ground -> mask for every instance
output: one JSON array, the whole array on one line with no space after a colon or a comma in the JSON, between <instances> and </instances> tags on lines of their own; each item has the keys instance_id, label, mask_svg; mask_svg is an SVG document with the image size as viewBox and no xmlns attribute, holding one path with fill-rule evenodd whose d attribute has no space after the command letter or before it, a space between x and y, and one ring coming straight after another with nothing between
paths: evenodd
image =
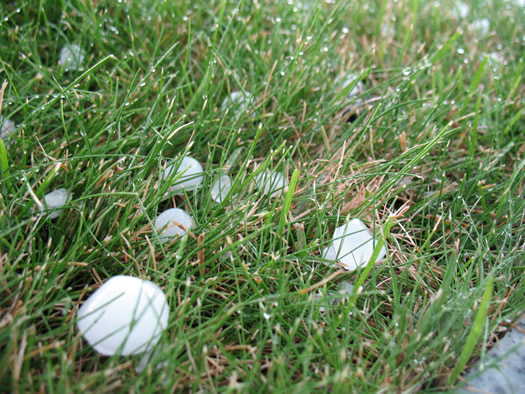
<instances>
[{"instance_id":1,"label":"ground","mask_svg":"<svg viewBox=\"0 0 525 394\"><path fill-rule=\"evenodd\" d=\"M465 371L485 354L525 311L524 264L524 69L525 19L523 3L517 0L459 1L286 1L37 0L0 3L0 113L3 123L0 146L0 280L3 288L0 304L0 386L7 391L238 391L445 391L462 382ZM101 356L84 340L76 325L76 311L95 290L114 275L129 275L154 282L166 293L170 316L154 359L140 373L135 370L142 356ZM322 258L336 228L358 217L387 248L387 257L350 272ZM193 156L204 168L203 185L181 195L172 194L165 167L180 162L183 155ZM190 235L163 244L153 223L162 211L176 207L187 211L195 222ZM282 174L290 186L281 194L261 193L255 180L267 169ZM46 194L61 187L72 193L61 214L54 219L40 208ZM209 194L215 181L226 174L233 180L231 191L219 204Z\"/></svg>"}]
</instances>

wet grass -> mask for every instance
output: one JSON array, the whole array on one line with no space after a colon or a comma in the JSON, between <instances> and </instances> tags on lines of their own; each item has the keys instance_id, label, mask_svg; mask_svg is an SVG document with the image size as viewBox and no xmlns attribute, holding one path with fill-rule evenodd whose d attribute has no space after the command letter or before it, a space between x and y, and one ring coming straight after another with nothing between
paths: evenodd
<instances>
[{"instance_id":1,"label":"wet grass","mask_svg":"<svg viewBox=\"0 0 525 394\"><path fill-rule=\"evenodd\" d=\"M0 277L2 296L0 308L1 387L8 391L163 391L167 389L217 391L324 390L345 391L444 391L457 382L456 377L487 350L525 310L523 83L524 9L510 1L474 2L464 17L458 15L453 1L434 2L418 1L295 2L245 1L55 1L6 1L0 4L0 115L17 123L17 131L0 146ZM80 337L74 314L86 298L109 277L121 274L152 280L166 292L171 316L155 360L141 373L134 372L140 357L101 357ZM321 262L321 251L331 240L334 228L358 216L380 237L385 228L388 258L380 263L351 273ZM202 189L183 196L169 196L162 178L165 166L186 152L202 162L206 173ZM162 245L152 225L159 212L172 207L183 208L195 218L194 237ZM282 171L290 181L297 170L296 189L274 200L254 188L254 175L265 168ZM48 191L64 187L74 194L60 219L51 220L38 212L37 204ZM58 64L61 47L75 43L87 51L82 70L66 70ZM231 196L219 205L210 198L209 188L224 170L235 179ZM221 108L222 101L235 91L250 93L253 99L245 110ZM338 289L345 282L362 283L352 296ZM489 31L480 33L472 22L487 18ZM365 90L348 96L360 80ZM350 74L356 75L344 89L342 81Z\"/></svg>"}]
</instances>

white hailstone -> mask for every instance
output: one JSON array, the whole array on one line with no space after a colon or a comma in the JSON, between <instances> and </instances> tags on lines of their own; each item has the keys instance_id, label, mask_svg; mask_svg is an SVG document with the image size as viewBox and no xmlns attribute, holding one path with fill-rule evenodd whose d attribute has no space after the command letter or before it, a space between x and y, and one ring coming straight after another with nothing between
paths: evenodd
<instances>
[{"instance_id":1,"label":"white hailstone","mask_svg":"<svg viewBox=\"0 0 525 394\"><path fill-rule=\"evenodd\" d=\"M59 57L59 62L62 67L67 71L74 70L80 70L83 68L82 66L86 53L81 47L76 44L68 44L61 49Z\"/></svg>"},{"instance_id":2,"label":"white hailstone","mask_svg":"<svg viewBox=\"0 0 525 394\"><path fill-rule=\"evenodd\" d=\"M160 241L164 243L172 239L177 236L181 236L185 234L187 230L191 229L194 224L192 217L182 209L176 208L172 208L163 212L156 218L155 225L156 230L160 233ZM180 225L184 227L184 229L180 227Z\"/></svg>"},{"instance_id":3,"label":"white hailstone","mask_svg":"<svg viewBox=\"0 0 525 394\"><path fill-rule=\"evenodd\" d=\"M249 93L244 93L240 91L233 91L231 95L225 98L221 105L221 109L223 113L229 108L234 109L235 113L238 115L249 110L249 107L253 99L252 95Z\"/></svg>"},{"instance_id":4,"label":"white hailstone","mask_svg":"<svg viewBox=\"0 0 525 394\"><path fill-rule=\"evenodd\" d=\"M382 36L385 37L391 37L395 36L396 32L395 27L389 24L384 24L383 26L382 24L380 31Z\"/></svg>"},{"instance_id":5,"label":"white hailstone","mask_svg":"<svg viewBox=\"0 0 525 394\"><path fill-rule=\"evenodd\" d=\"M169 310L165 295L161 289L154 283L134 277L120 275L110 279L91 295L78 311L77 316L77 326L87 342L103 355L108 356L117 354L122 355L131 355L143 353L156 344L160 338L161 333L167 326Z\"/></svg>"},{"instance_id":6,"label":"white hailstone","mask_svg":"<svg viewBox=\"0 0 525 394\"><path fill-rule=\"evenodd\" d=\"M489 33L490 29L490 22L488 19L484 18L485 19L479 19L472 22L471 26L473 30L474 31L480 35L486 35Z\"/></svg>"},{"instance_id":7,"label":"white hailstone","mask_svg":"<svg viewBox=\"0 0 525 394\"><path fill-rule=\"evenodd\" d=\"M349 74L338 78L341 82L341 89L344 90L356 80L360 78L360 76L356 74L352 73ZM363 83L360 79L357 83L348 94L348 98L351 98L359 96L365 91L365 88Z\"/></svg>"},{"instance_id":8,"label":"white hailstone","mask_svg":"<svg viewBox=\"0 0 525 394\"><path fill-rule=\"evenodd\" d=\"M72 194L64 188L60 188L49 193L44 196L44 206L42 207L44 211L49 213L49 218L52 219L58 218L61 215L63 206L67 204L72 198Z\"/></svg>"},{"instance_id":9,"label":"white hailstone","mask_svg":"<svg viewBox=\"0 0 525 394\"><path fill-rule=\"evenodd\" d=\"M493 51L494 52L487 53L486 55L492 63L499 64L505 63L504 62L504 60L501 54L497 52Z\"/></svg>"},{"instance_id":10,"label":"white hailstone","mask_svg":"<svg viewBox=\"0 0 525 394\"><path fill-rule=\"evenodd\" d=\"M226 197L228 193L231 188L232 182L231 178L227 175L222 175L213 185L211 189L211 196L214 201L221 203Z\"/></svg>"},{"instance_id":11,"label":"white hailstone","mask_svg":"<svg viewBox=\"0 0 525 394\"><path fill-rule=\"evenodd\" d=\"M470 10L469 6L466 4L462 2L458 2L453 8L453 12L455 17L463 19L467 17Z\"/></svg>"},{"instance_id":12,"label":"white hailstone","mask_svg":"<svg viewBox=\"0 0 525 394\"><path fill-rule=\"evenodd\" d=\"M13 135L16 130L16 126L14 122L8 119L4 119L4 118L0 116L0 139L7 141L8 138L12 135Z\"/></svg>"},{"instance_id":13,"label":"white hailstone","mask_svg":"<svg viewBox=\"0 0 525 394\"><path fill-rule=\"evenodd\" d=\"M270 197L275 197L284 192L284 190L288 184L287 180L281 173L265 170L257 175L255 180L255 184L257 188L265 194L270 194Z\"/></svg>"},{"instance_id":14,"label":"white hailstone","mask_svg":"<svg viewBox=\"0 0 525 394\"><path fill-rule=\"evenodd\" d=\"M168 179L173 175L174 179L173 184L169 189L176 194L184 194L183 191L191 191L196 189L203 183L203 167L198 161L191 157L185 156L178 165L174 164L167 167L164 173L164 179Z\"/></svg>"},{"instance_id":15,"label":"white hailstone","mask_svg":"<svg viewBox=\"0 0 525 394\"><path fill-rule=\"evenodd\" d=\"M327 260L340 261L347 270L352 271L363 265L366 265L372 256L376 243L372 234L363 222L359 219L354 219L344 225L336 229L334 233L332 245L324 249L322 257ZM386 249L383 245L376 260L378 262L386 257Z\"/></svg>"}]
</instances>

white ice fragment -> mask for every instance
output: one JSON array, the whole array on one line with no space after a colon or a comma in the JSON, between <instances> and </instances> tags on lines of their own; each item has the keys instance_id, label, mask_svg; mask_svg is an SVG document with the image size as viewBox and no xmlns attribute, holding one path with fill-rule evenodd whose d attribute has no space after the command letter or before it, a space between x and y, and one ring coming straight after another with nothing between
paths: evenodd
<instances>
[{"instance_id":1,"label":"white ice fragment","mask_svg":"<svg viewBox=\"0 0 525 394\"><path fill-rule=\"evenodd\" d=\"M348 98L353 98L362 95L365 90L364 84L360 79L359 75L353 73L349 73L351 74L341 76L337 79L341 82L341 89L344 90L349 86L359 79L359 80L356 84L351 90L348 94Z\"/></svg>"},{"instance_id":2,"label":"white ice fragment","mask_svg":"<svg viewBox=\"0 0 525 394\"><path fill-rule=\"evenodd\" d=\"M343 282L341 282L339 286L339 290L341 293L348 294L352 294L354 290L354 286L351 282L345 281Z\"/></svg>"},{"instance_id":3,"label":"white ice fragment","mask_svg":"<svg viewBox=\"0 0 525 394\"><path fill-rule=\"evenodd\" d=\"M221 109L224 113L228 108L232 108L236 114L240 115L240 114L249 110L249 107L253 99L252 95L250 93L246 93L239 91L233 91L231 95L225 98L221 105Z\"/></svg>"},{"instance_id":4,"label":"white ice fragment","mask_svg":"<svg viewBox=\"0 0 525 394\"><path fill-rule=\"evenodd\" d=\"M183 190L190 191L197 189L203 183L203 166L196 160L189 156L185 156L178 165L174 164L167 167L164 173L164 179L169 179L174 171L174 180L169 190L177 194L183 194Z\"/></svg>"},{"instance_id":5,"label":"white ice fragment","mask_svg":"<svg viewBox=\"0 0 525 394\"><path fill-rule=\"evenodd\" d=\"M4 119L4 118L0 116L0 139L1 139L6 142L8 138L12 135L13 135L16 130L16 126L14 122L8 119Z\"/></svg>"},{"instance_id":6,"label":"white ice fragment","mask_svg":"<svg viewBox=\"0 0 525 394\"><path fill-rule=\"evenodd\" d=\"M63 206L67 204L72 198L72 194L64 188L60 188L49 193L44 196L44 203L43 210L49 213L49 218L52 219L58 218L61 215Z\"/></svg>"},{"instance_id":7,"label":"white ice fragment","mask_svg":"<svg viewBox=\"0 0 525 394\"><path fill-rule=\"evenodd\" d=\"M131 276L115 276L106 282L90 296L78 311L77 316L77 326L87 342L103 355L110 356L115 354L126 355L139 354L146 351L157 343L163 330L167 327L169 308L163 291L154 283Z\"/></svg>"},{"instance_id":8,"label":"white ice fragment","mask_svg":"<svg viewBox=\"0 0 525 394\"><path fill-rule=\"evenodd\" d=\"M466 4L462 2L457 2L453 8L453 14L458 18L459 18L463 19L467 17L470 10L469 6Z\"/></svg>"},{"instance_id":9,"label":"white ice fragment","mask_svg":"<svg viewBox=\"0 0 525 394\"><path fill-rule=\"evenodd\" d=\"M187 230L191 229L193 226L193 220L191 216L183 210L178 208L172 208L163 212L156 218L155 225L157 231L160 232L160 241L164 243L172 239L177 236L181 236L185 234Z\"/></svg>"},{"instance_id":10,"label":"white ice fragment","mask_svg":"<svg viewBox=\"0 0 525 394\"><path fill-rule=\"evenodd\" d=\"M265 170L257 175L255 180L255 184L257 188L265 194L270 194L270 197L275 197L284 192L284 190L288 184L287 180L281 173Z\"/></svg>"},{"instance_id":11,"label":"white ice fragment","mask_svg":"<svg viewBox=\"0 0 525 394\"><path fill-rule=\"evenodd\" d=\"M322 258L326 260L330 260L334 261L337 259L337 255L336 251L333 246L334 245L331 245L324 248L322 254Z\"/></svg>"},{"instance_id":12,"label":"white ice fragment","mask_svg":"<svg viewBox=\"0 0 525 394\"><path fill-rule=\"evenodd\" d=\"M82 67L86 52L82 48L76 44L68 44L61 49L59 59L60 64L66 71L75 70L80 70L84 67Z\"/></svg>"},{"instance_id":13,"label":"white ice fragment","mask_svg":"<svg viewBox=\"0 0 525 394\"><path fill-rule=\"evenodd\" d=\"M336 255L335 261L340 261L347 270L352 271L363 265L366 265L372 256L375 247L377 243L370 231L360 219L353 219L345 225L338 228L334 232L332 248L334 252L326 252L330 256ZM386 250L383 245L376 260L378 262L386 257Z\"/></svg>"},{"instance_id":14,"label":"white ice fragment","mask_svg":"<svg viewBox=\"0 0 525 394\"><path fill-rule=\"evenodd\" d=\"M484 18L485 19L479 19L472 22L471 26L473 30L474 31L480 35L483 36L488 34L490 30L490 22L488 19Z\"/></svg>"},{"instance_id":15,"label":"white ice fragment","mask_svg":"<svg viewBox=\"0 0 525 394\"><path fill-rule=\"evenodd\" d=\"M222 202L226 197L231 187L232 182L230 177L227 175L222 175L213 185L211 189L211 195L212 199L218 203Z\"/></svg>"}]
</instances>

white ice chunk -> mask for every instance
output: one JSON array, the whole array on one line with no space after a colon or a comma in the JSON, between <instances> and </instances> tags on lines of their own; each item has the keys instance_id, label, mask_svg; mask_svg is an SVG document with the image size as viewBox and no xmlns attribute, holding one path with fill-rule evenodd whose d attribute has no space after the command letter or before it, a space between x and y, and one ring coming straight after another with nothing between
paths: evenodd
<instances>
[{"instance_id":1,"label":"white ice chunk","mask_svg":"<svg viewBox=\"0 0 525 394\"><path fill-rule=\"evenodd\" d=\"M333 238L332 251L327 251L325 259L334 255L337 257L333 261L340 261L348 271L352 271L363 265L366 265L372 256L375 247L377 242L370 231L360 219L354 219L335 230ZM386 250L383 245L376 260L378 262L386 257Z\"/></svg>"},{"instance_id":2,"label":"white ice chunk","mask_svg":"<svg viewBox=\"0 0 525 394\"><path fill-rule=\"evenodd\" d=\"M479 35L484 36L488 34L490 30L490 22L488 19L484 18L483 19L479 19L472 22L471 26L474 32L478 33Z\"/></svg>"},{"instance_id":3,"label":"white ice chunk","mask_svg":"<svg viewBox=\"0 0 525 394\"><path fill-rule=\"evenodd\" d=\"M226 197L231 187L232 182L231 178L227 175L222 175L213 185L211 189L211 195L212 199L219 203L223 201Z\"/></svg>"},{"instance_id":4,"label":"white ice chunk","mask_svg":"<svg viewBox=\"0 0 525 394\"><path fill-rule=\"evenodd\" d=\"M338 78L341 82L341 89L344 90L358 79L361 77L358 74L350 73L345 76L341 76ZM365 87L362 81L360 79L348 94L348 98L353 98L361 95L365 91Z\"/></svg>"},{"instance_id":5,"label":"white ice chunk","mask_svg":"<svg viewBox=\"0 0 525 394\"><path fill-rule=\"evenodd\" d=\"M158 232L160 232L160 241L164 243L172 239L176 236L181 236L185 234L187 230L191 229L193 226L193 220L191 216L183 210L178 208L171 208L161 213L157 218L155 222L155 226ZM179 227L181 224L184 228Z\"/></svg>"},{"instance_id":6,"label":"white ice chunk","mask_svg":"<svg viewBox=\"0 0 525 394\"><path fill-rule=\"evenodd\" d=\"M244 93L240 91L233 91L231 95L225 98L221 105L221 109L224 113L228 108L232 108L238 115L249 110L249 107L253 99L252 95L249 93Z\"/></svg>"},{"instance_id":7,"label":"white ice chunk","mask_svg":"<svg viewBox=\"0 0 525 394\"><path fill-rule=\"evenodd\" d=\"M183 194L183 190L190 191L197 189L203 183L203 167L198 161L191 157L185 156L176 168L176 164L171 165L166 168L164 174L164 179L171 177L173 172L175 172L173 184L170 188L171 191L177 194Z\"/></svg>"},{"instance_id":8,"label":"white ice chunk","mask_svg":"<svg viewBox=\"0 0 525 394\"><path fill-rule=\"evenodd\" d=\"M80 331L88 343L103 355L110 356L115 354L126 355L139 354L146 351L157 343L163 330L167 327L169 308L163 291L154 283L129 276L115 276L105 283L91 295L78 311L77 316L77 324Z\"/></svg>"},{"instance_id":9,"label":"white ice chunk","mask_svg":"<svg viewBox=\"0 0 525 394\"><path fill-rule=\"evenodd\" d=\"M469 6L463 2L459 2L455 4L455 7L453 4L453 14L458 18L459 18L463 19L467 17L470 10Z\"/></svg>"},{"instance_id":10,"label":"white ice chunk","mask_svg":"<svg viewBox=\"0 0 525 394\"><path fill-rule=\"evenodd\" d=\"M62 207L68 203L72 199L72 194L64 188L60 188L49 193L44 196L44 205L43 209L49 213L49 218L52 219L58 218L62 212Z\"/></svg>"},{"instance_id":11,"label":"white ice chunk","mask_svg":"<svg viewBox=\"0 0 525 394\"><path fill-rule=\"evenodd\" d=\"M66 71L75 70L80 70L84 67L82 67L86 52L82 48L76 44L68 44L62 48L60 52L60 64Z\"/></svg>"},{"instance_id":12,"label":"white ice chunk","mask_svg":"<svg viewBox=\"0 0 525 394\"><path fill-rule=\"evenodd\" d=\"M16 130L16 126L14 122L8 119L4 119L4 118L0 116L0 139L7 141L8 138L12 135L13 135Z\"/></svg>"},{"instance_id":13,"label":"white ice chunk","mask_svg":"<svg viewBox=\"0 0 525 394\"><path fill-rule=\"evenodd\" d=\"M256 176L255 183L257 188L265 194L270 194L270 197L275 197L284 192L284 190L288 184L287 180L281 173L275 172L271 172L267 170L260 173Z\"/></svg>"}]
</instances>

